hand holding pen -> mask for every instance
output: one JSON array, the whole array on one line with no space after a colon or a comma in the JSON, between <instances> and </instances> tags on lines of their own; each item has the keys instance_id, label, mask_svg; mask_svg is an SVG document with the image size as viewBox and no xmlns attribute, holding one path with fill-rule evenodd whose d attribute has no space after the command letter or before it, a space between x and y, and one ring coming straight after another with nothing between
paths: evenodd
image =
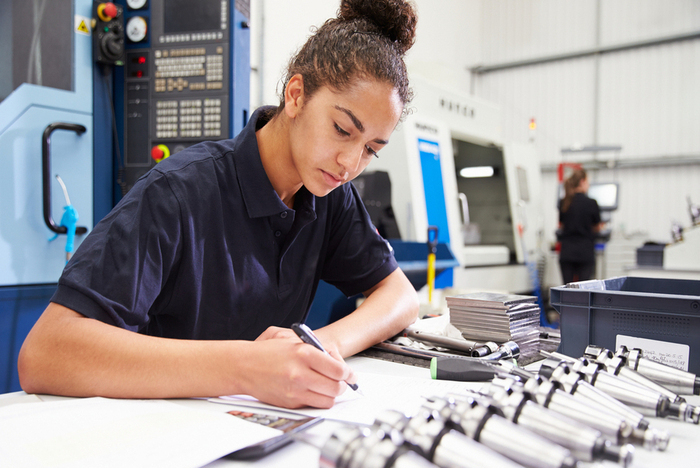
<instances>
[{"instance_id":1,"label":"hand holding pen","mask_svg":"<svg viewBox=\"0 0 700 468\"><path fill-rule=\"evenodd\" d=\"M293 331L297 334L302 341L315 347L319 350L328 355L330 355L324 348L320 341L313 332L307 325L299 323L294 323L291 327ZM357 384L348 383L346 382L349 387L355 391L359 391L359 388Z\"/></svg>"}]
</instances>

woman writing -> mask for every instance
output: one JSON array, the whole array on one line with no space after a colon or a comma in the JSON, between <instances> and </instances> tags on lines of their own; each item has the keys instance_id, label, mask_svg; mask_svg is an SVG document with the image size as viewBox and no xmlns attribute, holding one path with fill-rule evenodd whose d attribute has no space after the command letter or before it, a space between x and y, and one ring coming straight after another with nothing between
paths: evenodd
<instances>
[{"instance_id":1,"label":"woman writing","mask_svg":"<svg viewBox=\"0 0 700 468\"><path fill-rule=\"evenodd\" d=\"M595 270L595 236L602 226L600 212L597 202L587 196L589 185L585 169L576 169L564 184L565 196L560 205L559 222L560 231L559 238L561 244L560 257L559 261L564 284L591 279Z\"/></svg>"},{"instance_id":2,"label":"woman writing","mask_svg":"<svg viewBox=\"0 0 700 468\"><path fill-rule=\"evenodd\" d=\"M411 97L403 57L414 41L416 18L413 8L403 0L342 0L339 16L320 27L290 62L279 107L258 108L243 131L235 139L197 144L163 161L146 174L84 241L61 276L55 296L28 336L19 356L20 383L26 392L125 398L160 398L248 394L274 405L329 407L356 377L342 359L396 334L417 318L417 293L400 270L386 242L376 234L352 181L388 142ZM363 291L367 299L350 315L317 331L317 335L331 356L303 343L288 327L305 319L321 278L350 296Z\"/></svg>"}]
</instances>

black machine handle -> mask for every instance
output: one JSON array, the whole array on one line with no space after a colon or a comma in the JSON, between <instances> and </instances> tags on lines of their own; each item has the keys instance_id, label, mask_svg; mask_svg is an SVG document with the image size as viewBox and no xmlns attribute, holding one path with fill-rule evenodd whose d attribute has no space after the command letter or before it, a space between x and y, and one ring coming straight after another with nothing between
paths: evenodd
<instances>
[{"instance_id":1,"label":"black machine handle","mask_svg":"<svg viewBox=\"0 0 700 468\"><path fill-rule=\"evenodd\" d=\"M56 130L67 130L76 132L78 135L82 135L87 129L83 125L59 122L48 124L43 133L42 144L42 174L43 196L43 214L45 223L50 230L57 234L67 234L67 227L56 225L51 214L51 186L50 173L51 169L50 158L50 142L51 134ZM87 228L79 225L76 229L76 234L86 234Z\"/></svg>"}]
</instances>

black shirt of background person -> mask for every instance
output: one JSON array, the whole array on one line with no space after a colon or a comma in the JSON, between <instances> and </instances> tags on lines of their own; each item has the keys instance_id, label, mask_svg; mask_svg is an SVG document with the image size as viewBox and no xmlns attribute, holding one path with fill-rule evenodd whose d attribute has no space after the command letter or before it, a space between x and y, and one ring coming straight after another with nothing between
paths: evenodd
<instances>
[{"instance_id":1,"label":"black shirt of background person","mask_svg":"<svg viewBox=\"0 0 700 468\"><path fill-rule=\"evenodd\" d=\"M560 211L559 218L562 227L559 237L561 243L560 258L564 283L571 282L575 279L580 281L590 279L595 265L595 234L594 229L601 221L600 212L597 202L583 193L576 193L573 197L569 208L564 212ZM588 266L591 273L581 275L577 278L573 278L567 275L567 269L573 265Z\"/></svg>"}]
</instances>

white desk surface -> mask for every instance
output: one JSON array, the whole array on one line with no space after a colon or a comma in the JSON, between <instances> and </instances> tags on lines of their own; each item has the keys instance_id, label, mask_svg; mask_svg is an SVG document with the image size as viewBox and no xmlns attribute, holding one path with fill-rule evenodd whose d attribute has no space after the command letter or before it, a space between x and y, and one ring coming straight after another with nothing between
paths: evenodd
<instances>
[{"instance_id":1,"label":"white desk surface","mask_svg":"<svg viewBox=\"0 0 700 468\"><path fill-rule=\"evenodd\" d=\"M671 436L668 448L663 452L652 452L637 446L631 468L645 468L672 467L676 468L700 466L700 455L697 450L700 445L700 426L668 419L648 418L651 424L657 428L667 430ZM311 445L295 442L262 459L254 461L237 461L221 459L206 465L209 468L244 466L289 468L290 467L318 467L319 450ZM430 373L428 369L362 357L351 357L347 361L356 371L390 375L430 379ZM22 392L15 393L0 395L0 406L17 403L43 401L57 401L64 397L28 395ZM326 421L309 429L306 438L317 444L322 444L341 423L330 421ZM205 400L171 400L172 401L189 407L224 412L231 409L228 405L212 403ZM600 463L581 463L581 467L612 467L620 466L609 461ZM685 397L690 404L700 405L700 396Z\"/></svg>"}]
</instances>

